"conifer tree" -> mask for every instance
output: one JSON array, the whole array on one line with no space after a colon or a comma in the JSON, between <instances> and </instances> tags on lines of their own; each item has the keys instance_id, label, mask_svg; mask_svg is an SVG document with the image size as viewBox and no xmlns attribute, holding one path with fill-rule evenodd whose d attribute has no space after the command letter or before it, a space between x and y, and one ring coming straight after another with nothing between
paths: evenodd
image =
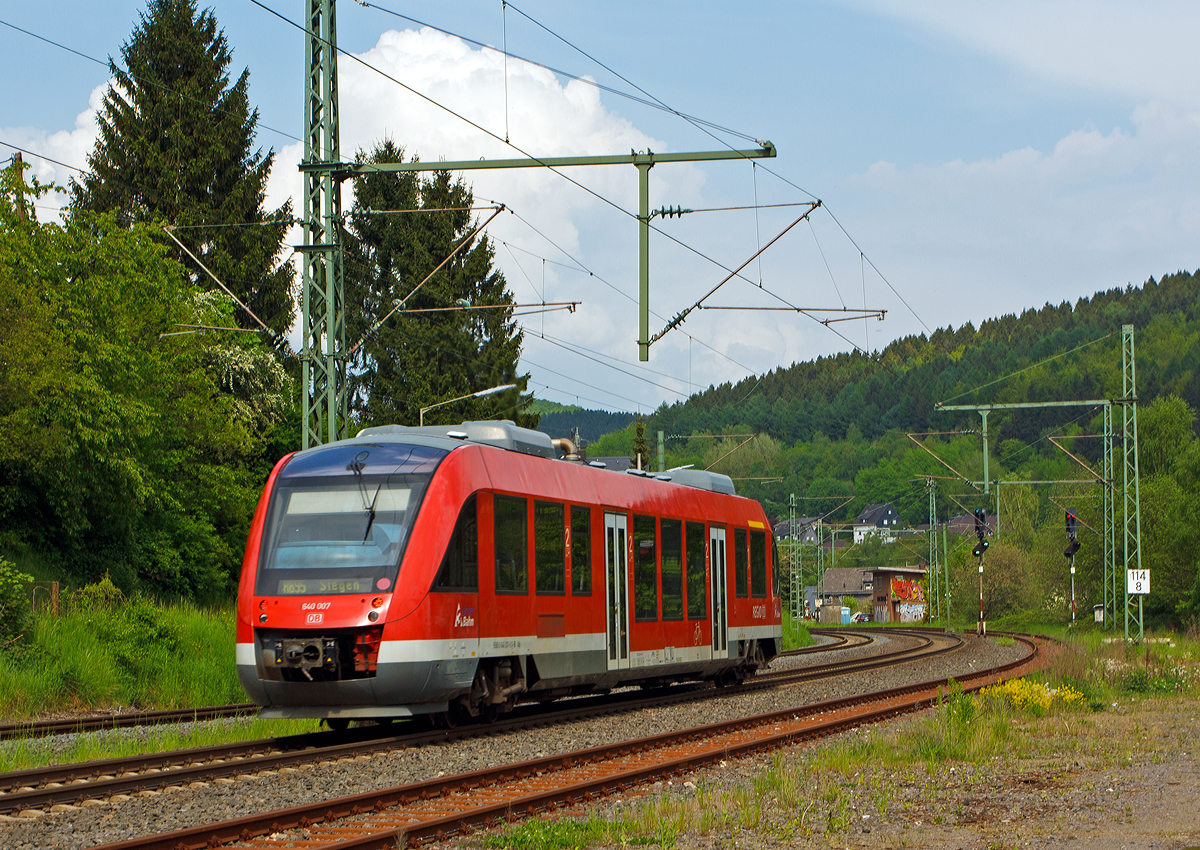
<instances>
[{"instance_id":1,"label":"conifer tree","mask_svg":"<svg viewBox=\"0 0 1200 850\"><path fill-rule=\"evenodd\" d=\"M630 458L631 465L636 468L646 469L650 467L648 450L645 438L645 419L639 412L635 417L635 430L633 446Z\"/></svg>"},{"instance_id":2,"label":"conifer tree","mask_svg":"<svg viewBox=\"0 0 1200 850\"><path fill-rule=\"evenodd\" d=\"M346 236L345 283L348 345L367 337L351 365L352 407L361 424L417 424L420 407L508 383L517 388L480 398L469 398L437 410L437 422L507 417L526 427L536 427L538 416L525 410L529 398L524 393L529 375L516 373L523 335L512 318L513 299L502 273L493 268L494 249L486 236L469 236L478 220L470 210L474 203L472 190L445 170L422 177L415 173L371 173L354 178L355 199ZM405 311L453 307L497 307L387 315L466 239L470 241L404 304ZM403 162L403 149L386 139L368 155L360 151L358 162Z\"/></svg>"},{"instance_id":3,"label":"conifer tree","mask_svg":"<svg viewBox=\"0 0 1200 850\"><path fill-rule=\"evenodd\" d=\"M121 50L125 68L110 60L112 81L98 118L99 134L89 161L91 171L72 187L72 210L112 213L123 224L159 222L180 227L179 238L257 315L277 332L285 332L295 315L291 266L278 258L291 214L290 201L270 214L263 210L266 184L275 153L253 148L258 112L250 108L248 96L249 72L245 69L231 86L228 70L233 54L211 10L197 11L195 0L150 0L140 22ZM216 286L182 251L176 255L190 271L194 282L207 289ZM240 309L236 319L244 328L258 325Z\"/></svg>"}]
</instances>

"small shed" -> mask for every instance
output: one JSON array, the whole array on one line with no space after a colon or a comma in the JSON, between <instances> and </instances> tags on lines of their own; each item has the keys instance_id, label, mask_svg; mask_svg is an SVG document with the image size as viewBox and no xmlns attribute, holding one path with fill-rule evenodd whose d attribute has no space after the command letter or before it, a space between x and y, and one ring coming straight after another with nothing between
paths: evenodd
<instances>
[{"instance_id":1,"label":"small shed","mask_svg":"<svg viewBox=\"0 0 1200 850\"><path fill-rule=\"evenodd\" d=\"M925 620L927 608L926 571L924 567L883 567L872 570L873 579L872 583L874 618L877 623L917 623Z\"/></svg>"}]
</instances>

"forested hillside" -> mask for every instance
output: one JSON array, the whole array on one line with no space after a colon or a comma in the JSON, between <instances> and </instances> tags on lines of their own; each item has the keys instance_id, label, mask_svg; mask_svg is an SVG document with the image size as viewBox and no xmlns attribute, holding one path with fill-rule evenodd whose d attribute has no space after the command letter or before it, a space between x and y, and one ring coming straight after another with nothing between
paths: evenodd
<instances>
[{"instance_id":1,"label":"forested hillside","mask_svg":"<svg viewBox=\"0 0 1200 850\"><path fill-rule=\"evenodd\" d=\"M540 414L538 429L554 437L572 438L573 429L578 429L579 435L587 442L592 442L604 435L621 429L633 422L634 416L630 413L585 409L578 406L561 404L537 399L529 405L529 412Z\"/></svg>"},{"instance_id":2,"label":"forested hillside","mask_svg":"<svg viewBox=\"0 0 1200 850\"><path fill-rule=\"evenodd\" d=\"M876 356L840 354L709 389L685 402L659 408L646 422L648 443L656 432L699 435L687 440L667 440L667 467L693 464L731 475L742 494L761 500L773 518L786 518L793 494L799 516L827 515L829 522L849 522L869 502L891 502L910 527L929 521L928 475L934 477L939 519L980 507L995 511L995 497L967 484L983 477L979 415L972 412L939 412L936 401L960 404L1114 398L1121 394L1121 325L1134 324L1142 465L1143 555L1161 578L1150 607L1164 618L1200 610L1200 516L1200 455L1195 415L1200 399L1200 275L1179 273L1131 287L984 322L898 340ZM1049 439L1054 438L1093 469L1100 469L1102 414L1097 406L992 413L989 419L989 479L1002 481L1001 539L995 559L1011 558L1013 585L998 593L997 607L1016 611L1064 597L1063 505L1075 507L1088 528L1080 556L1081 596L1095 592L1099 568L1102 488L1091 483L1020 485L1021 481L1087 481L1091 474ZM628 454L634 436L630 427L604 437L588 450L594 455ZM888 547L887 557L917 563L927 551L923 538L906 546Z\"/></svg>"},{"instance_id":3,"label":"forested hillside","mask_svg":"<svg viewBox=\"0 0 1200 850\"><path fill-rule=\"evenodd\" d=\"M934 403L965 394L960 403L991 401L1034 401L1071 398L1108 397L1120 393L1120 327L1133 323L1138 337L1138 395L1146 401L1167 393L1177 394L1195 408L1200 407L1200 349L1195 344L1200 333L1200 276L1180 272L1137 288L1113 289L1070 303L1046 306L956 329L938 329L931 335L910 336L892 343L880 355L840 354L778 369L731 384L723 384L655 412L650 425L670 433L694 433L747 424L755 430L789 442L812 439L819 433L833 440L847 438L853 425L861 436L871 440L890 430L931 431L978 424L975 416L936 413ZM1063 420L1054 412L1030 412L1005 418L1000 439L1036 439L1044 428ZM971 392L1001 376L1013 374L1045 359L1109 335L1114 338L979 392Z\"/></svg>"}]
</instances>

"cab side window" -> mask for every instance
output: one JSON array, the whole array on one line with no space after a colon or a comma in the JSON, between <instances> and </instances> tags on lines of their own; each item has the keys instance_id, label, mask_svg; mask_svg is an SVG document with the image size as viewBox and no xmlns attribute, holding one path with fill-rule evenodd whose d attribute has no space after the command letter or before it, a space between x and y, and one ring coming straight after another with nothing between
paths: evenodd
<instances>
[{"instance_id":1,"label":"cab side window","mask_svg":"<svg viewBox=\"0 0 1200 850\"><path fill-rule=\"evenodd\" d=\"M435 580L433 590L440 591L476 592L478 588L478 546L477 503L476 496L472 495L463 506L455 525L450 542Z\"/></svg>"}]
</instances>

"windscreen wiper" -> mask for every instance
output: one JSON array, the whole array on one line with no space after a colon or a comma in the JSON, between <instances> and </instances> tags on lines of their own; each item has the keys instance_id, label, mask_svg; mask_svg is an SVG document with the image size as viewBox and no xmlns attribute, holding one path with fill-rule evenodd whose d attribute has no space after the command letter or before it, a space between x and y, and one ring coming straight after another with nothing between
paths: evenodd
<instances>
[{"instance_id":1,"label":"windscreen wiper","mask_svg":"<svg viewBox=\"0 0 1200 850\"><path fill-rule=\"evenodd\" d=\"M358 486L365 510L373 510L373 504L369 508L366 497L367 493L365 482L363 476L363 471L369 452L364 450L357 455L347 466L347 470L354 472L357 487Z\"/></svg>"},{"instance_id":2,"label":"windscreen wiper","mask_svg":"<svg viewBox=\"0 0 1200 850\"><path fill-rule=\"evenodd\" d=\"M368 520L364 534L363 543L365 545L376 517L376 504L378 496L382 488L382 482L378 487L367 511L368 515Z\"/></svg>"}]
</instances>

